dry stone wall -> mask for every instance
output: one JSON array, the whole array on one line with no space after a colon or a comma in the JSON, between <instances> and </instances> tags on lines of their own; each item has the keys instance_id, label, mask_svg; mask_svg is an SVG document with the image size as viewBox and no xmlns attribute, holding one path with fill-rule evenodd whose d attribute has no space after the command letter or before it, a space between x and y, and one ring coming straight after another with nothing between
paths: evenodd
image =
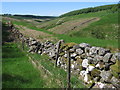
<instances>
[{"instance_id":1,"label":"dry stone wall","mask_svg":"<svg viewBox=\"0 0 120 90\"><path fill-rule=\"evenodd\" d=\"M47 54L51 59L52 60L57 60L56 64L58 65L56 66L63 68L66 72L67 68L67 51L71 52L70 53L71 63L71 73L72 73L79 76L82 81L89 87L94 88L120 88L120 73L119 69L120 53L110 53L112 52L108 49L103 48L101 47L91 46L90 44L84 43L77 44L73 43L64 43L63 39L59 41L55 44L49 41L44 42L40 42L31 37L26 37L16 29L12 26L14 25L8 25L11 26L11 35L14 36L14 39L18 39L20 41L24 42L29 48L28 52L33 53L37 53L41 55L43 54Z\"/></svg>"}]
</instances>

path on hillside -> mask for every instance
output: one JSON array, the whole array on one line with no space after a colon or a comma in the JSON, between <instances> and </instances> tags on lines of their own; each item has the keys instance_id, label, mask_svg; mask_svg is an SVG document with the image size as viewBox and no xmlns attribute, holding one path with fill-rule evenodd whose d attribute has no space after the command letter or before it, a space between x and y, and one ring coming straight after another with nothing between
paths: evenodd
<instances>
[{"instance_id":1,"label":"path on hillside","mask_svg":"<svg viewBox=\"0 0 120 90\"><path fill-rule=\"evenodd\" d=\"M49 31L53 32L57 34L65 34L74 30L75 31L77 31L88 26L90 24L96 21L100 20L100 18L94 17L95 18L90 18L80 19L69 21L62 23L62 24L48 30Z\"/></svg>"},{"instance_id":2,"label":"path on hillside","mask_svg":"<svg viewBox=\"0 0 120 90\"><path fill-rule=\"evenodd\" d=\"M57 41L57 38L50 34L40 31L39 31L32 29L26 27L21 25L15 25L15 27L17 27L22 34L28 37L32 37L38 40L39 41L44 41L48 40L53 41Z\"/></svg>"}]
</instances>

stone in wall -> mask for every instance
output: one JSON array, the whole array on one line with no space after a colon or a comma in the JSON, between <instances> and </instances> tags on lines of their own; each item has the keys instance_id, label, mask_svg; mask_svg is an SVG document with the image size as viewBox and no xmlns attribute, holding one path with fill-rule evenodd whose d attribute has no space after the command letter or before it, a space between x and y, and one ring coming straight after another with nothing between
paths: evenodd
<instances>
[{"instance_id":1,"label":"stone in wall","mask_svg":"<svg viewBox=\"0 0 120 90\"><path fill-rule=\"evenodd\" d=\"M103 57L103 61L105 62L109 62L112 56L112 53L108 53L104 55L106 56Z\"/></svg>"},{"instance_id":2,"label":"stone in wall","mask_svg":"<svg viewBox=\"0 0 120 90\"><path fill-rule=\"evenodd\" d=\"M112 74L110 71L103 71L105 70L101 71L100 75L104 82L108 82L109 83L113 75Z\"/></svg>"}]
</instances>

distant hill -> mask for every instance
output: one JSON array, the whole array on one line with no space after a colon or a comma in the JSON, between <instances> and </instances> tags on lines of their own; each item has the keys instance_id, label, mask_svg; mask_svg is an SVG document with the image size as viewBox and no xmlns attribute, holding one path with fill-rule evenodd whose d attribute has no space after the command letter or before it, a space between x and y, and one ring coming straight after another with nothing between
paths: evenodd
<instances>
[{"instance_id":1,"label":"distant hill","mask_svg":"<svg viewBox=\"0 0 120 90\"><path fill-rule=\"evenodd\" d=\"M119 10L119 6L120 4L113 4L111 5L107 5L95 7L93 7L82 9L69 12L62 15L59 17L72 16L86 13L96 12L106 10L110 10L114 12L118 11Z\"/></svg>"},{"instance_id":2,"label":"distant hill","mask_svg":"<svg viewBox=\"0 0 120 90\"><path fill-rule=\"evenodd\" d=\"M5 14L2 16L8 16L21 18L28 19L33 19L31 18L36 19L48 19L57 18L54 16L41 16L29 15L21 15L17 14L13 15L9 14Z\"/></svg>"}]
</instances>

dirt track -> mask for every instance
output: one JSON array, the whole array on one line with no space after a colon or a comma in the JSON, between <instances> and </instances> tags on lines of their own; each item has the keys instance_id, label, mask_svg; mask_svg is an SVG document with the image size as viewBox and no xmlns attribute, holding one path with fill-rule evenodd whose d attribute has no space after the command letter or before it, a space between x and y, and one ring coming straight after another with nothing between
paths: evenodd
<instances>
[{"instance_id":1,"label":"dirt track","mask_svg":"<svg viewBox=\"0 0 120 90\"><path fill-rule=\"evenodd\" d=\"M66 22L61 25L55 27L48 30L49 31L51 31L58 34L65 34L71 31L76 30L76 31L80 30L80 29L85 27L89 25L91 23L99 20L99 18L91 18L87 19L80 19Z\"/></svg>"},{"instance_id":2,"label":"dirt track","mask_svg":"<svg viewBox=\"0 0 120 90\"><path fill-rule=\"evenodd\" d=\"M30 29L21 25L15 25L18 29L19 27L19 31L23 34L28 37L32 37L38 40L39 41L46 41L47 40L54 41L58 38L56 38L52 35L41 31L37 31L32 29Z\"/></svg>"}]
</instances>

